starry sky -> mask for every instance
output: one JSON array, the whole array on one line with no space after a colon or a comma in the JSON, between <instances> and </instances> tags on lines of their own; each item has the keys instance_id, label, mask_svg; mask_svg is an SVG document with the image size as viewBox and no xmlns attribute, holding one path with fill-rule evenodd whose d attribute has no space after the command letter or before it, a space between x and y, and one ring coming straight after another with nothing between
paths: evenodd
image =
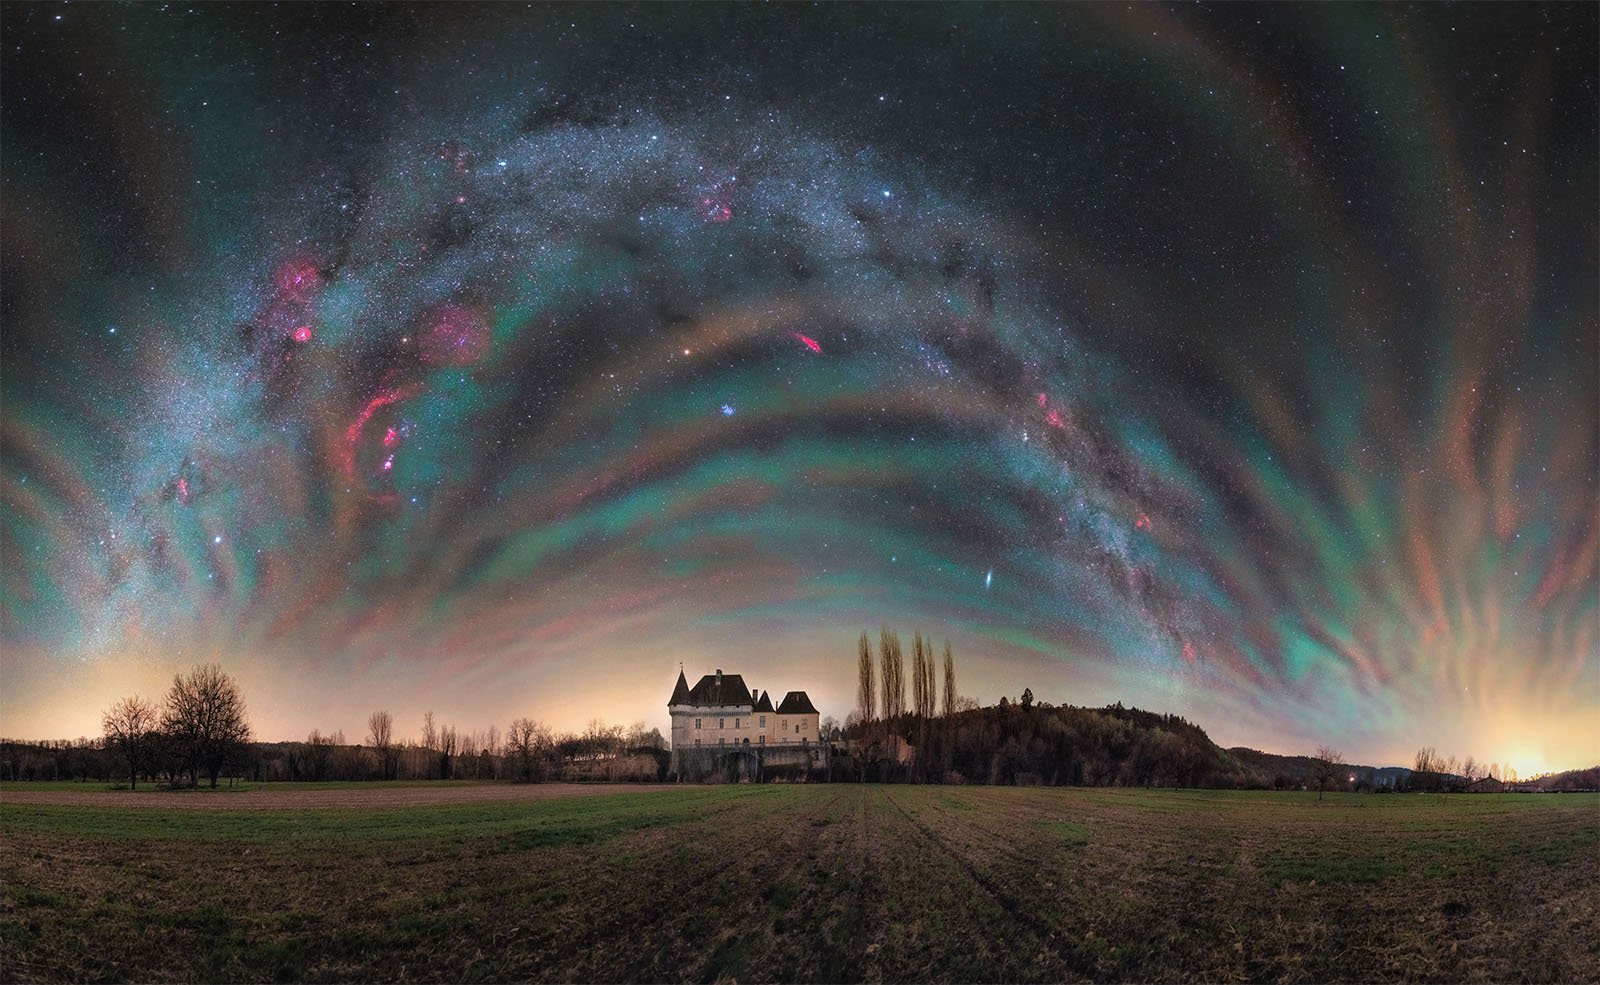
<instances>
[{"instance_id":1,"label":"starry sky","mask_svg":"<svg viewBox=\"0 0 1600 985\"><path fill-rule=\"evenodd\" d=\"M719 667L775 692L801 688L840 720L852 708L855 637L885 624L952 642L961 691L988 704L1028 687L1049 702L1131 704L1190 717L1220 742L1296 754L1329 742L1358 762L1407 764L1420 744L1533 772L1600 761L1600 621L1597 7L1523 5L606 7L5 4L0 102L0 633L0 733L44 737L96 734L100 710L125 693L159 694L175 670L217 659L243 684L258 738L297 739L313 728L360 734L370 710L388 707L408 734L427 710L467 731L527 714L568 729L595 717L660 725L680 661L691 678Z\"/></svg>"}]
</instances>

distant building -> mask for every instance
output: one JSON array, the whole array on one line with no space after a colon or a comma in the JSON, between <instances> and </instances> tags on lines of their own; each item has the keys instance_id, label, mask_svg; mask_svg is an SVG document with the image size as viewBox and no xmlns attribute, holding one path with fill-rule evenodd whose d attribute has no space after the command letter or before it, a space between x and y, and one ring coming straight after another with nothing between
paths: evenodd
<instances>
[{"instance_id":1,"label":"distant building","mask_svg":"<svg viewBox=\"0 0 1600 985\"><path fill-rule=\"evenodd\" d=\"M704 676L691 688L681 670L668 705L671 721L671 747L675 757L682 750L741 747L812 746L819 742L819 714L805 691L788 691L775 708L768 692L751 690L739 674L724 674L721 669Z\"/></svg>"}]
</instances>

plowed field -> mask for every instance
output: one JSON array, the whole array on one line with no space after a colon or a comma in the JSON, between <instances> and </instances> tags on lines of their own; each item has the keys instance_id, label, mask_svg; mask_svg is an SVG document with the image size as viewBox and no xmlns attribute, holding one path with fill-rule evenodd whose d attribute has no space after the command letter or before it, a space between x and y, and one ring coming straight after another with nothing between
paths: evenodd
<instances>
[{"instance_id":1,"label":"plowed field","mask_svg":"<svg viewBox=\"0 0 1600 985\"><path fill-rule=\"evenodd\" d=\"M200 794L52 793L47 804L15 787L0 792L0 980L752 981L1235 980L1266 981L1593 981L1600 973L1600 798L1591 795L1365 796L1046 789L820 785L743 787L380 787Z\"/></svg>"}]
</instances>

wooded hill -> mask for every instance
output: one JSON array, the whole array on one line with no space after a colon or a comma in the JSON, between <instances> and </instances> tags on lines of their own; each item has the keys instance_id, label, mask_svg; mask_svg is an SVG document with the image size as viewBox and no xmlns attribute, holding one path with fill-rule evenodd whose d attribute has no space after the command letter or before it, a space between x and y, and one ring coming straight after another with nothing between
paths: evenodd
<instances>
[{"instance_id":1,"label":"wooded hill","mask_svg":"<svg viewBox=\"0 0 1600 985\"><path fill-rule=\"evenodd\" d=\"M850 751L844 769L873 780L947 783L1284 789L1313 788L1317 761L1310 756L1282 756L1245 748L1225 749L1216 745L1200 727L1178 716L1115 705L1099 708L1034 703L1028 693L1022 702L965 710L930 719L903 715L891 722L853 723L847 730ZM1341 765L1338 779L1329 789L1391 789L1403 784L1404 769Z\"/></svg>"}]
</instances>

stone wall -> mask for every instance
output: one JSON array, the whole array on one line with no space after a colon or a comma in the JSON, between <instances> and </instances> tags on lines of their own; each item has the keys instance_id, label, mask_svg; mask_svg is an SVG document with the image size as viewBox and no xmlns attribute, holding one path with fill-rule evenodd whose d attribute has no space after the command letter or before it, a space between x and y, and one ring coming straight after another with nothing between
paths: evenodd
<instances>
[{"instance_id":1,"label":"stone wall","mask_svg":"<svg viewBox=\"0 0 1600 985\"><path fill-rule=\"evenodd\" d=\"M781 781L802 782L827 780L831 752L826 743L813 743L800 745L778 746L698 747L676 748L672 751L668 779L683 782L762 782Z\"/></svg>"}]
</instances>

